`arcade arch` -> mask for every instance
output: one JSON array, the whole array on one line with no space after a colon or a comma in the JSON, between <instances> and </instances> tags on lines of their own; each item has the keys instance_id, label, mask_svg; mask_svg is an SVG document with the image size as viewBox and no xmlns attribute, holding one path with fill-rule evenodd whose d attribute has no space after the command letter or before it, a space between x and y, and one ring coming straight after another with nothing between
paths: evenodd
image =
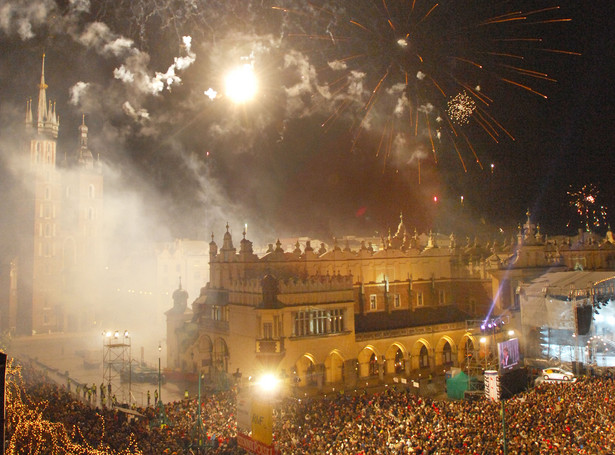
<instances>
[{"instance_id":1,"label":"arcade arch","mask_svg":"<svg viewBox=\"0 0 615 455\"><path fill-rule=\"evenodd\" d=\"M418 339L412 347L411 356L411 366L413 370L425 369L429 369L432 365L432 361L430 357L430 353L434 351L433 350L429 342L423 338Z\"/></svg>"},{"instance_id":2,"label":"arcade arch","mask_svg":"<svg viewBox=\"0 0 615 455\"><path fill-rule=\"evenodd\" d=\"M458 352L457 351L459 365L466 365L467 363L472 361L476 354L476 346L477 346L475 337L468 333L465 333L460 342Z\"/></svg>"},{"instance_id":3,"label":"arcade arch","mask_svg":"<svg viewBox=\"0 0 615 455\"><path fill-rule=\"evenodd\" d=\"M359 354L357 359L359 364L359 377L364 378L379 375L380 370L380 366L378 362L379 357L377 351L373 346L370 345L363 348Z\"/></svg>"},{"instance_id":4,"label":"arcade arch","mask_svg":"<svg viewBox=\"0 0 615 455\"><path fill-rule=\"evenodd\" d=\"M228 373L228 366L229 354L227 344L223 338L217 338L214 343L213 347L212 360L212 364L215 370L218 371Z\"/></svg>"},{"instance_id":5,"label":"arcade arch","mask_svg":"<svg viewBox=\"0 0 615 455\"><path fill-rule=\"evenodd\" d=\"M406 370L407 352L404 346L396 342L389 346L389 347L385 353L385 374L403 374Z\"/></svg>"},{"instance_id":6,"label":"arcade arch","mask_svg":"<svg viewBox=\"0 0 615 455\"><path fill-rule=\"evenodd\" d=\"M443 336L438 342L435 351L435 366L452 366L456 361L455 355L457 354L457 347L455 343L451 337L447 336Z\"/></svg>"},{"instance_id":7,"label":"arcade arch","mask_svg":"<svg viewBox=\"0 0 615 455\"><path fill-rule=\"evenodd\" d=\"M344 359L340 353L336 349L329 354L325 360L325 383L338 383L343 382L344 378Z\"/></svg>"},{"instance_id":8,"label":"arcade arch","mask_svg":"<svg viewBox=\"0 0 615 455\"><path fill-rule=\"evenodd\" d=\"M313 386L317 385L316 370L315 366L316 364L314 357L310 354L305 353L301 358L299 358L295 365L295 373L297 382L302 386Z\"/></svg>"}]
</instances>

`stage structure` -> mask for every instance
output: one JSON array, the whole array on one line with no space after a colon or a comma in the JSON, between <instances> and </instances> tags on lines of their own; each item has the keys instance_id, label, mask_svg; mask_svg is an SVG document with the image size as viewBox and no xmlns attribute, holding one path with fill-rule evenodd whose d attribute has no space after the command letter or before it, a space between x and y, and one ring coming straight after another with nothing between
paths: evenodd
<instances>
[{"instance_id":1,"label":"stage structure","mask_svg":"<svg viewBox=\"0 0 615 455\"><path fill-rule=\"evenodd\" d=\"M543 359L553 363L572 363L575 372L579 373L584 365L607 367L615 365L615 309L613 305L609 305L615 298L615 272L589 271L572 271L546 274L519 288L521 320L525 343L524 350L529 357Z\"/></svg>"},{"instance_id":2,"label":"stage structure","mask_svg":"<svg viewBox=\"0 0 615 455\"><path fill-rule=\"evenodd\" d=\"M116 330L103 332L103 384L105 388L104 393L106 397L107 406L112 407L119 405L127 405L130 403L131 391L131 340L128 330L121 332Z\"/></svg>"}]
</instances>

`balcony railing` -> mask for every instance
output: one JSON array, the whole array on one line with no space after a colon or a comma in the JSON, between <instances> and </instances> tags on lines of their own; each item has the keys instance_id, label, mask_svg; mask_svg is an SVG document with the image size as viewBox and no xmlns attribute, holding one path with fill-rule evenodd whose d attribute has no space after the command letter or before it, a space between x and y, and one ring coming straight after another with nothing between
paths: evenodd
<instances>
[{"instance_id":1,"label":"balcony railing","mask_svg":"<svg viewBox=\"0 0 615 455\"><path fill-rule=\"evenodd\" d=\"M229 334L229 322L221 320L213 320L204 318L200 320L201 327L204 329L215 332Z\"/></svg>"},{"instance_id":2,"label":"balcony railing","mask_svg":"<svg viewBox=\"0 0 615 455\"><path fill-rule=\"evenodd\" d=\"M256 350L257 354L280 354L284 353L284 344L283 339L261 339L256 341Z\"/></svg>"}]
</instances>

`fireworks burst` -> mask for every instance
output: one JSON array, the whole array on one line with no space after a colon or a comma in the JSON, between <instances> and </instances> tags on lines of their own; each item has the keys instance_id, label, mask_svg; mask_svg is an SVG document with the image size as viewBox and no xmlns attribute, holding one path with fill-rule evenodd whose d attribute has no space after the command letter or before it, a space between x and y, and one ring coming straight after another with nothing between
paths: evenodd
<instances>
[{"instance_id":1,"label":"fireworks burst","mask_svg":"<svg viewBox=\"0 0 615 455\"><path fill-rule=\"evenodd\" d=\"M599 228L606 225L607 207L599 203L601 194L594 184L586 184L576 189L571 186L568 192L569 200L569 205L574 208L576 215L580 218L582 227L588 232L593 228ZM569 221L568 226L571 224Z\"/></svg>"},{"instance_id":2,"label":"fireworks burst","mask_svg":"<svg viewBox=\"0 0 615 455\"><path fill-rule=\"evenodd\" d=\"M465 91L457 95L449 100L447 113L449 118L457 124L462 125L468 124L472 115L476 109L476 103Z\"/></svg>"},{"instance_id":3,"label":"fireworks burst","mask_svg":"<svg viewBox=\"0 0 615 455\"><path fill-rule=\"evenodd\" d=\"M547 48L539 33L545 26L570 21L559 16L559 7L555 6L525 11L506 2L481 2L470 9L465 2L438 3L428 0L365 0L349 2L323 0L309 3L309 7L275 7L290 16L295 16L301 25L300 32L289 32L286 38L294 44L305 42L304 52L309 56L335 107L323 127L350 112L355 116L353 149L360 136L370 129L382 135L377 153L389 157L395 144L427 144L436 163L440 152L454 149L463 167L467 171L463 156L470 153L479 167L483 168L472 144L479 133L497 143L506 138L514 140L513 136L491 113L494 104L507 102L502 88L514 89L544 98L542 83L556 81L550 75L537 69L548 53L575 53Z\"/></svg>"}]
</instances>

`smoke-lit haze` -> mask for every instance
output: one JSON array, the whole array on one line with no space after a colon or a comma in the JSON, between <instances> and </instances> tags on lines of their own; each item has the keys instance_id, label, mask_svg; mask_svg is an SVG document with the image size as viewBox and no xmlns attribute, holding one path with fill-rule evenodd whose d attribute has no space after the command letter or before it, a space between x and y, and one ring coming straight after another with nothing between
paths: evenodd
<instances>
[{"instance_id":1,"label":"smoke-lit haze","mask_svg":"<svg viewBox=\"0 0 615 455\"><path fill-rule=\"evenodd\" d=\"M570 183L589 180L606 185L604 194L614 194L602 162L610 159L613 140L612 123L613 108L586 104L613 93L601 62L608 38L605 15L590 11L572 1L563 2L563 16L574 19L566 28L557 28L546 36L582 56L560 55L551 63L559 81L550 87L550 100L536 99L511 86L494 105L494 113L515 134L515 142L503 135L496 143L487 137L473 142L480 167L467 146L461 152L443 136L445 123L431 102L417 102L412 112L430 121L429 128L407 126L412 103L402 85L383 79L386 87L374 96L375 83L368 65L361 72L334 52L349 44L339 42L339 18L348 18L341 2L245 1L9 0L0 5L0 117L2 252L9 251L16 224L16 196L22 189L18 165L20 133L23 129L26 100L37 96L42 53L46 53L47 98L56 101L60 123L59 152L71 153L78 147L78 126L84 113L89 130L89 147L104 162L106 231L116 249L109 254L116 258L135 244L177 238L208 239L212 231L220 241L227 220L238 243L245 222L250 226L249 238L257 245L274 242L277 237L300 235L324 238L353 234L374 235L396 225L401 211L408 226L445 232L476 232L474 227L513 229L529 207L546 230L563 234L568 218L566 192ZM254 100L236 105L224 93L224 76L229 69L248 62L259 79L259 90ZM423 85L429 76L420 71L408 75L411 84ZM333 4L327 24L316 5ZM438 163L434 164L432 144L440 143ZM335 76L345 77L343 85L331 83Z\"/></svg>"}]
</instances>

